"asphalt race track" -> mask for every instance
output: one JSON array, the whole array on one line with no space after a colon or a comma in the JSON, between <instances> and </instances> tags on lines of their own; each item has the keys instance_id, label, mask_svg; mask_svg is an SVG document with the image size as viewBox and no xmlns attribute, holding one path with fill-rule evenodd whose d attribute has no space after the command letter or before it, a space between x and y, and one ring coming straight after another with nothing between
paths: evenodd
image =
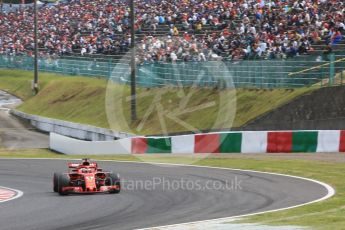
<instances>
[{"instance_id":1,"label":"asphalt race track","mask_svg":"<svg viewBox=\"0 0 345 230\"><path fill-rule=\"evenodd\" d=\"M25 230L76 229L107 229L111 230L134 229L232 216L276 209L306 203L324 197L327 193L327 189L316 183L300 179L259 173L217 169L180 166L163 166L148 164L110 162L99 162L102 168L120 173L123 181L123 189L120 194L90 195L78 195L60 196L52 191L52 176L54 171L63 172L66 168L66 160L36 160L0 159L0 185L24 191L24 195L20 198L0 204L0 216L1 230ZM187 182L182 186L181 178ZM221 188L227 183L227 189Z\"/></svg>"},{"instance_id":2,"label":"asphalt race track","mask_svg":"<svg viewBox=\"0 0 345 230\"><path fill-rule=\"evenodd\" d=\"M29 148L47 148L49 145L49 139L48 135L38 132L31 127L30 125L25 123L13 116L9 115L9 109L5 106L11 106L20 103L19 99L5 92L0 90L0 148L4 147L8 149Z\"/></svg>"}]
</instances>

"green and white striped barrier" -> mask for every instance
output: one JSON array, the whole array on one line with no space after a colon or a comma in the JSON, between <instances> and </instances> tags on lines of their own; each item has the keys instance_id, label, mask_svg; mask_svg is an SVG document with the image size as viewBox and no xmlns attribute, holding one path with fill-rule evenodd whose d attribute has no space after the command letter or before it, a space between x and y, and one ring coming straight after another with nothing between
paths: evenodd
<instances>
[{"instance_id":1,"label":"green and white striped barrier","mask_svg":"<svg viewBox=\"0 0 345 230\"><path fill-rule=\"evenodd\" d=\"M136 137L110 141L85 141L79 140L53 133L50 136L50 149L67 154L154 154L158 153L163 154L179 154L228 153L275 153L324 152L345 152L345 131L337 130L324 130L320 131L257 131L227 132L173 136L165 137Z\"/></svg>"},{"instance_id":2,"label":"green and white striped barrier","mask_svg":"<svg viewBox=\"0 0 345 230\"><path fill-rule=\"evenodd\" d=\"M276 153L320 152L345 152L345 131L335 130L323 130L321 131L254 131L232 132L201 134L166 137L134 137L131 141L131 153L135 154L166 153L178 154L191 153Z\"/></svg>"}]
</instances>

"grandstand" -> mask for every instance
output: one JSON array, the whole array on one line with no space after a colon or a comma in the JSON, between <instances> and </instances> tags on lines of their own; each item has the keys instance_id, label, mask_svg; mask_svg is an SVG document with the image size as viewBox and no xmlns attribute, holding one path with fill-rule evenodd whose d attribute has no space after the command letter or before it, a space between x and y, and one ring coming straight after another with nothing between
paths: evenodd
<instances>
[{"instance_id":1,"label":"grandstand","mask_svg":"<svg viewBox=\"0 0 345 230\"><path fill-rule=\"evenodd\" d=\"M250 0L239 1L231 0L223 1L215 0L203 1L199 0L181 1L177 5L175 0L149 0L145 1L136 1L136 24L137 61L139 65L139 84L146 86L159 86L169 83L174 83L173 75L168 76L172 65L167 63L177 64L181 70L182 81L189 82L195 78L199 69L197 62L221 60L226 63L236 86L245 87L296 87L315 84L325 77L330 77L332 73L340 72L344 67L343 55L345 46L344 35L345 31L344 2L340 0L307 0L303 1L287 0L258 1ZM53 4L42 4L39 10L39 31L40 69L46 71L78 75L110 77L120 59L129 51L130 41L129 33L130 29L128 3L122 0L66 0ZM0 67L31 69L33 48L33 10L31 6L22 6L10 11L2 11L0 15ZM216 79L205 79L205 86L218 86L220 81ZM147 75L147 71L155 71L154 77ZM194 62L184 65L180 65L180 62ZM190 69L196 70L191 74Z\"/></svg>"},{"instance_id":2,"label":"grandstand","mask_svg":"<svg viewBox=\"0 0 345 230\"><path fill-rule=\"evenodd\" d=\"M342 35L345 31L344 18L344 3L340 1L295 1L291 0L285 1L234 1L202 1L198 0L184 1L177 5L174 0L136 1L137 15L135 27L137 34L138 43L147 45L143 51L156 54L152 59L160 61L163 57L158 56L168 56L182 46L191 53L204 53L208 51L209 56L216 55L231 59L246 58L258 58L262 57L271 58L299 55L315 51L321 51L329 44L338 48L343 48ZM94 0L67 0L53 6L48 4L42 5L39 12L40 24L40 48L43 53L60 55L77 54L82 55L86 54L119 55L128 50L129 12L126 1ZM29 52L32 48L30 43L32 35L31 33L33 12L30 6L16 9L15 12L3 12L1 16L2 24L1 28L2 36L1 53L18 54ZM183 52L178 58L186 60L193 59L193 54L189 54L189 58L182 58ZM157 47L153 43L159 40L164 43ZM179 44L168 45L169 35L171 41ZM15 27L20 21L20 28Z\"/></svg>"}]
</instances>

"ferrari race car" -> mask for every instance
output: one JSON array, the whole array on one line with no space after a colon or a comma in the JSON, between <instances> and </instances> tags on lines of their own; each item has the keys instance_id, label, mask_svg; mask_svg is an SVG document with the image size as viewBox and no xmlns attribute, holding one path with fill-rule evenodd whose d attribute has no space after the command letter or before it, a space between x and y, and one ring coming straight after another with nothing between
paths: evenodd
<instances>
[{"instance_id":1,"label":"ferrari race car","mask_svg":"<svg viewBox=\"0 0 345 230\"><path fill-rule=\"evenodd\" d=\"M68 163L68 173L54 173L53 182L53 186L54 192L57 192L61 195L65 195L75 193L83 194L102 193L119 193L121 189L120 179L119 175L111 172L106 172L99 168L97 163L91 162L87 159L83 159L82 163Z\"/></svg>"}]
</instances>

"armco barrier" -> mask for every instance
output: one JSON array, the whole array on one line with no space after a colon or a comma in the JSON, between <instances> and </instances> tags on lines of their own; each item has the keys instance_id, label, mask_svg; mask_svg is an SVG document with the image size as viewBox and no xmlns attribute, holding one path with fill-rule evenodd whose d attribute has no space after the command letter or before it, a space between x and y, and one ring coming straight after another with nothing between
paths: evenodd
<instances>
[{"instance_id":1,"label":"armco barrier","mask_svg":"<svg viewBox=\"0 0 345 230\"><path fill-rule=\"evenodd\" d=\"M153 154L157 153L164 154L183 154L222 153L284 153L313 152L345 152L345 131L335 130L322 130L320 131L255 131L233 132L226 132L175 136L165 137L135 137L112 141L98 142L90 142L77 140L56 134L51 134L50 143L50 149L67 154Z\"/></svg>"},{"instance_id":2,"label":"armco barrier","mask_svg":"<svg viewBox=\"0 0 345 230\"><path fill-rule=\"evenodd\" d=\"M126 138L118 140L108 141L84 141L68 137L54 133L50 133L50 149L62 153L70 155L84 154L89 155L94 155L100 154L104 155L111 154L131 154L131 138Z\"/></svg>"},{"instance_id":3,"label":"armco barrier","mask_svg":"<svg viewBox=\"0 0 345 230\"><path fill-rule=\"evenodd\" d=\"M120 139L129 137L134 136L130 134L122 132L118 132L108 129L87 125L71 122L49 118L36 115L29 114L16 110L11 110L10 113L22 119L29 121L31 125L44 132L52 132L82 140L99 141L108 141L116 139Z\"/></svg>"}]
</instances>

